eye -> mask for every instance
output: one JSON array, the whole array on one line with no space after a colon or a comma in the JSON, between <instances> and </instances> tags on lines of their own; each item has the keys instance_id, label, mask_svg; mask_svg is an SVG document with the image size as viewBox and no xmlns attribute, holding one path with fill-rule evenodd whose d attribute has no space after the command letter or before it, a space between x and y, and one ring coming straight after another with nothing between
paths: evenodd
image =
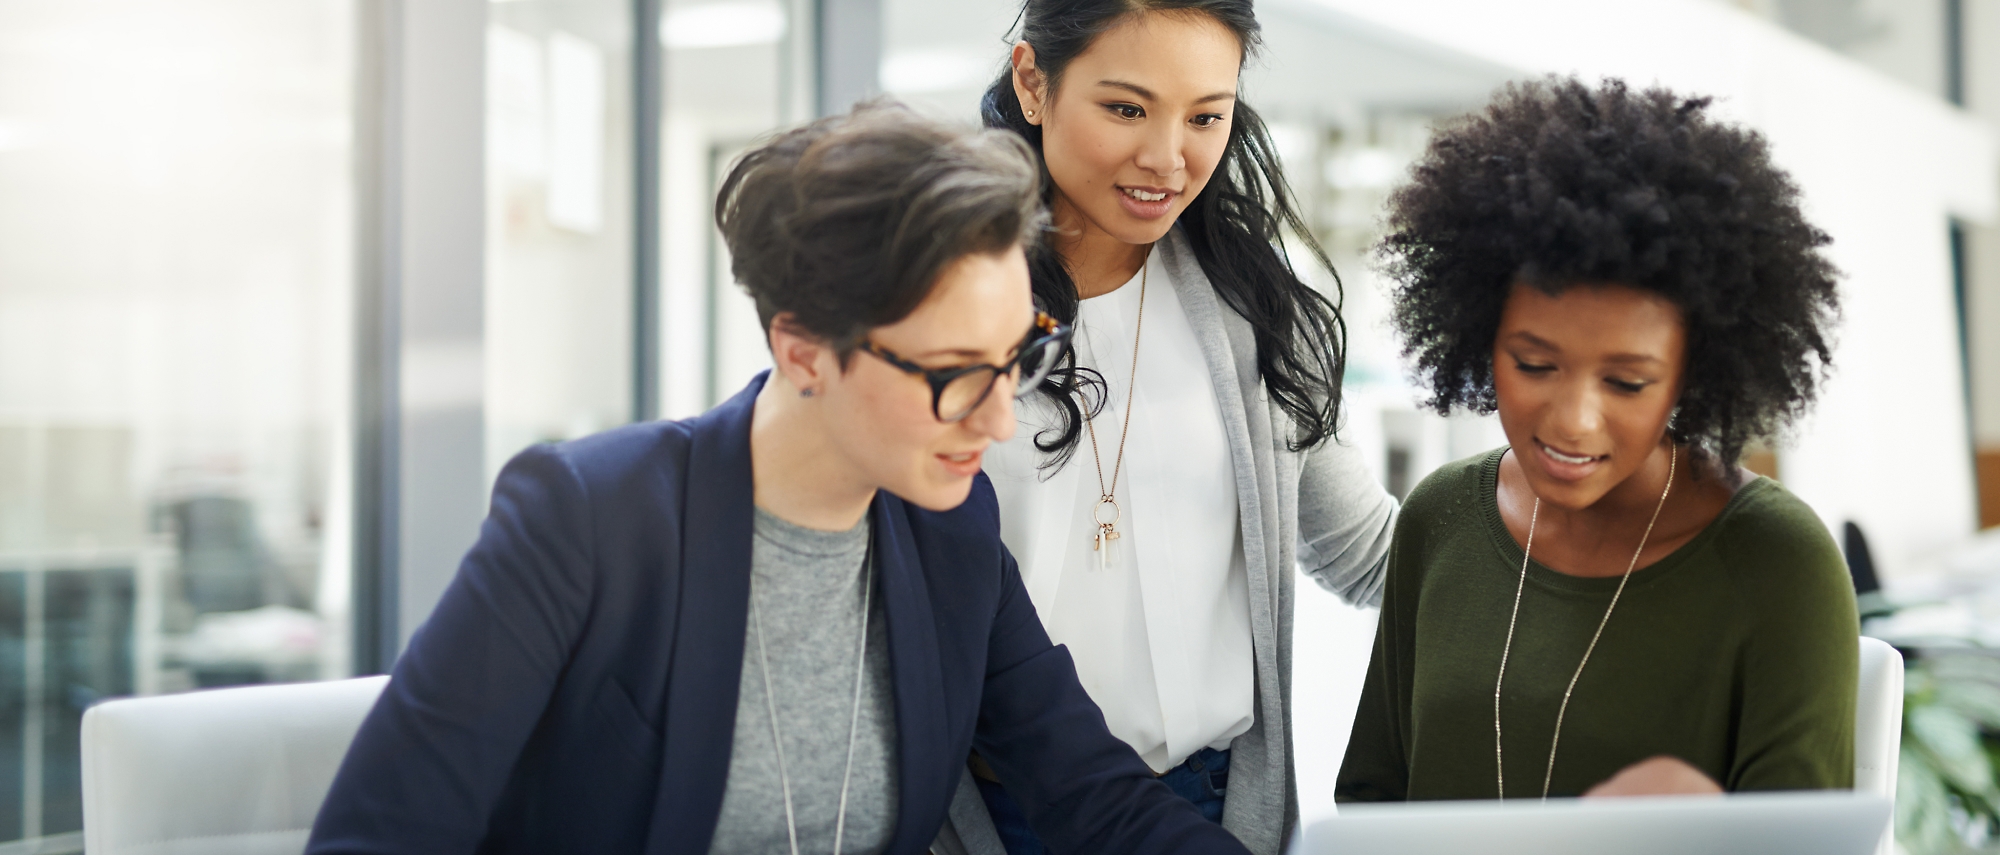
<instances>
[{"instance_id":1,"label":"eye","mask_svg":"<svg viewBox=\"0 0 2000 855\"><path fill-rule=\"evenodd\" d=\"M1198 128L1209 128L1220 124L1224 121L1225 117L1220 114L1211 113L1197 116L1190 121Z\"/></svg>"},{"instance_id":2,"label":"eye","mask_svg":"<svg viewBox=\"0 0 2000 855\"><path fill-rule=\"evenodd\" d=\"M1605 378L1608 384L1622 392L1629 394L1636 394L1648 387L1651 383L1644 381L1630 381L1611 378Z\"/></svg>"},{"instance_id":3,"label":"eye","mask_svg":"<svg viewBox=\"0 0 2000 855\"><path fill-rule=\"evenodd\" d=\"M1516 368L1523 373L1534 375L1540 375L1549 373L1555 371L1555 366L1546 364L1539 364L1527 362L1517 358L1515 361Z\"/></svg>"},{"instance_id":4,"label":"eye","mask_svg":"<svg viewBox=\"0 0 2000 855\"><path fill-rule=\"evenodd\" d=\"M1144 110L1139 106L1127 103L1115 103L1105 105L1106 108L1123 119L1133 120L1144 117Z\"/></svg>"}]
</instances>

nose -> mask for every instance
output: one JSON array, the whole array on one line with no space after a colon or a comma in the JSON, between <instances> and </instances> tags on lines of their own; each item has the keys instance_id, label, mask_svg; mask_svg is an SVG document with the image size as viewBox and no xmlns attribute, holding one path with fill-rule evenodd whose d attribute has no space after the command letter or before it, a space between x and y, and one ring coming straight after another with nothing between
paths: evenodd
<instances>
[{"instance_id":1,"label":"nose","mask_svg":"<svg viewBox=\"0 0 2000 855\"><path fill-rule=\"evenodd\" d=\"M987 437L994 442L1004 442L1011 438L1016 428L1016 420L1013 410L1018 377L1014 372L996 377L994 385L987 396L960 424L966 429L978 435Z\"/></svg>"},{"instance_id":2,"label":"nose","mask_svg":"<svg viewBox=\"0 0 2000 855\"><path fill-rule=\"evenodd\" d=\"M1550 427L1555 435L1549 438L1567 443L1581 442L1602 431L1604 427L1601 393L1592 378L1581 378L1576 382L1564 383L1551 411L1552 421Z\"/></svg>"},{"instance_id":3,"label":"nose","mask_svg":"<svg viewBox=\"0 0 2000 855\"><path fill-rule=\"evenodd\" d=\"M1164 178L1170 177L1183 169L1186 164L1182 145L1184 137L1178 122L1160 122L1149 127L1134 163L1142 169Z\"/></svg>"}]
</instances>

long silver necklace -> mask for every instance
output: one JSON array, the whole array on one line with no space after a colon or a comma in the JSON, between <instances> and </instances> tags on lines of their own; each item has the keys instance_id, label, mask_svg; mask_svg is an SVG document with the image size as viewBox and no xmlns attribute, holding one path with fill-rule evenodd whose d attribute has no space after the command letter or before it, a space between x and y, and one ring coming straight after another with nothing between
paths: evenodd
<instances>
[{"instance_id":1,"label":"long silver necklace","mask_svg":"<svg viewBox=\"0 0 2000 855\"><path fill-rule=\"evenodd\" d=\"M1134 394L1136 390L1136 375L1147 281L1148 260L1143 262L1140 274L1141 284L1135 322L1132 362L1118 448L1115 457L1111 479L1108 486L1105 481L1097 439L1094 430L1094 419L1085 418L1086 427L1092 447L1097 476L1100 487L1100 498L1092 507L1091 520L1099 529L1093 540L1093 550L1098 553L1100 569L1110 569L1112 544L1121 536L1115 527L1122 517L1122 509L1114 498L1129 429Z\"/></svg>"},{"instance_id":2,"label":"long silver necklace","mask_svg":"<svg viewBox=\"0 0 2000 855\"><path fill-rule=\"evenodd\" d=\"M1670 466L1667 481L1640 543L1618 585L1604 614L1563 694L1553 733L1541 799L1547 800L1564 716L1573 691L1643 551L1671 490L1677 465L1677 448L1670 448ZM1494 712L1497 798L1504 799L1504 764L1502 760L1501 693L1532 548L1540 502L1538 496L1534 503L1523 559L1494 693Z\"/></svg>"},{"instance_id":3,"label":"long silver necklace","mask_svg":"<svg viewBox=\"0 0 2000 855\"><path fill-rule=\"evenodd\" d=\"M869 547L864 561L863 578L862 618L857 657L856 675L846 762L840 793L833 850L834 855L840 855L844 834L844 824L858 731L858 717L866 668L865 661L870 614L870 601L874 563L873 535L871 530ZM755 579L752 575L751 613L757 636L758 653L773 741L779 767L791 855L799 855L800 851L791 789L772 685L763 629L754 588Z\"/></svg>"}]
</instances>

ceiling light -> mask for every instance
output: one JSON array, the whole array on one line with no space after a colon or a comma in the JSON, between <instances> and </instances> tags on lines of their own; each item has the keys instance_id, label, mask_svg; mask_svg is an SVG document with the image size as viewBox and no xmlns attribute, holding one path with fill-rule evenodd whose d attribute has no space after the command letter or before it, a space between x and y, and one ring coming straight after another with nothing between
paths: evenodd
<instances>
[{"instance_id":1,"label":"ceiling light","mask_svg":"<svg viewBox=\"0 0 2000 855\"><path fill-rule=\"evenodd\" d=\"M667 11L661 23L661 40L667 48L708 48L774 44L783 37L786 27L785 12L776 0L728 0L674 8Z\"/></svg>"}]
</instances>

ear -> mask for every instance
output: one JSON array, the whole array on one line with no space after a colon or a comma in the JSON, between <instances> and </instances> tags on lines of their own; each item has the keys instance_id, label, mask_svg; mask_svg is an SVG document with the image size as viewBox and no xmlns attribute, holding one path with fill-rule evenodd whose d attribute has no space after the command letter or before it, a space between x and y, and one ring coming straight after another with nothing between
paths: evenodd
<instances>
[{"instance_id":1,"label":"ear","mask_svg":"<svg viewBox=\"0 0 2000 855\"><path fill-rule=\"evenodd\" d=\"M782 313L774 316L767 334L774 365L774 371L799 392L816 392L824 388L828 379L828 374L838 363L830 347L824 342L799 327L790 313Z\"/></svg>"},{"instance_id":2,"label":"ear","mask_svg":"<svg viewBox=\"0 0 2000 855\"><path fill-rule=\"evenodd\" d=\"M1031 125L1040 125L1045 115L1044 97L1046 93L1045 78L1036 65L1036 57L1034 47L1025 41L1016 42L1011 55L1012 83L1027 120Z\"/></svg>"}]
</instances>

